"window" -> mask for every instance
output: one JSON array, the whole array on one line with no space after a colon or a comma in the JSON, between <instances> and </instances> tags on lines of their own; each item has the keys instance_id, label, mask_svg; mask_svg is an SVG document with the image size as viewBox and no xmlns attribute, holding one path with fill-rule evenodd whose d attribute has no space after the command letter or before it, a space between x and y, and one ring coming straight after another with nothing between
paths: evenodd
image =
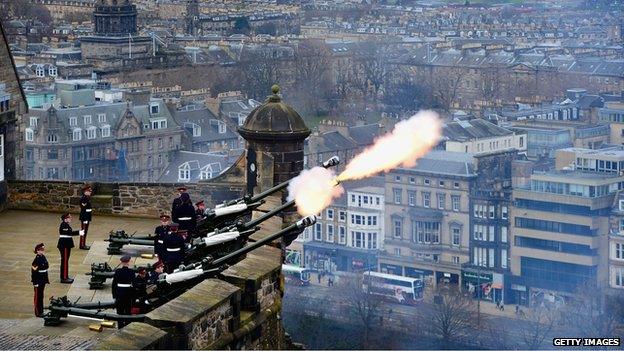
<instances>
[{"instance_id":1,"label":"window","mask_svg":"<svg viewBox=\"0 0 624 351\"><path fill-rule=\"evenodd\" d=\"M162 156L160 153L158 156L158 165L161 166L162 166ZM207 178L208 179L211 177Z\"/></svg>"},{"instance_id":2,"label":"window","mask_svg":"<svg viewBox=\"0 0 624 351\"><path fill-rule=\"evenodd\" d=\"M33 141L34 139L34 131L30 128L26 128L25 131L25 137L26 141Z\"/></svg>"},{"instance_id":3,"label":"window","mask_svg":"<svg viewBox=\"0 0 624 351\"><path fill-rule=\"evenodd\" d=\"M475 224L474 226L473 224L473 239L476 240L480 241L484 240L485 236L486 227L482 225Z\"/></svg>"},{"instance_id":4,"label":"window","mask_svg":"<svg viewBox=\"0 0 624 351\"><path fill-rule=\"evenodd\" d=\"M424 192L422 193L423 203L423 207L428 208L430 207L430 193L428 192Z\"/></svg>"},{"instance_id":5,"label":"window","mask_svg":"<svg viewBox=\"0 0 624 351\"><path fill-rule=\"evenodd\" d=\"M439 187L444 187L445 186L445 182L442 180L440 180L439 183Z\"/></svg>"},{"instance_id":6,"label":"window","mask_svg":"<svg viewBox=\"0 0 624 351\"><path fill-rule=\"evenodd\" d=\"M150 105L150 114L158 114L159 112L159 105L157 103L153 103L151 104Z\"/></svg>"},{"instance_id":7,"label":"window","mask_svg":"<svg viewBox=\"0 0 624 351\"><path fill-rule=\"evenodd\" d=\"M38 117L30 117L29 120L30 124L29 122L30 127L36 127L38 123Z\"/></svg>"},{"instance_id":8,"label":"window","mask_svg":"<svg viewBox=\"0 0 624 351\"><path fill-rule=\"evenodd\" d=\"M77 117L70 117L69 120L69 125L72 126L72 127L77 125Z\"/></svg>"},{"instance_id":9,"label":"window","mask_svg":"<svg viewBox=\"0 0 624 351\"><path fill-rule=\"evenodd\" d=\"M397 182L401 182L401 176L397 175L395 177L395 181Z\"/></svg>"},{"instance_id":10,"label":"window","mask_svg":"<svg viewBox=\"0 0 624 351\"><path fill-rule=\"evenodd\" d=\"M506 249L502 249L501 252L501 268L506 268L508 267L508 263L507 251Z\"/></svg>"},{"instance_id":11,"label":"window","mask_svg":"<svg viewBox=\"0 0 624 351\"><path fill-rule=\"evenodd\" d=\"M622 232L624 231L624 219L620 219L619 222L619 231ZM621 233L620 234L621 236Z\"/></svg>"},{"instance_id":12,"label":"window","mask_svg":"<svg viewBox=\"0 0 624 351\"><path fill-rule=\"evenodd\" d=\"M48 143L57 143L58 141L58 136L56 134L50 133L49 135L48 133L47 139Z\"/></svg>"},{"instance_id":13,"label":"window","mask_svg":"<svg viewBox=\"0 0 624 351\"><path fill-rule=\"evenodd\" d=\"M377 233L375 232L369 232L367 233L366 242L366 248L369 249L377 249Z\"/></svg>"},{"instance_id":14,"label":"window","mask_svg":"<svg viewBox=\"0 0 624 351\"><path fill-rule=\"evenodd\" d=\"M178 180L181 181L190 181L190 165L187 163L189 162L186 162L179 166L179 173Z\"/></svg>"},{"instance_id":15,"label":"window","mask_svg":"<svg viewBox=\"0 0 624 351\"><path fill-rule=\"evenodd\" d=\"M460 187L460 183L458 182L454 182L453 185L453 187L457 189L458 188Z\"/></svg>"},{"instance_id":16,"label":"window","mask_svg":"<svg viewBox=\"0 0 624 351\"><path fill-rule=\"evenodd\" d=\"M489 241L493 242L494 240L495 242L495 228L494 226L490 226L488 227Z\"/></svg>"},{"instance_id":17,"label":"window","mask_svg":"<svg viewBox=\"0 0 624 351\"><path fill-rule=\"evenodd\" d=\"M218 127L218 133L221 134L225 134L227 129L226 128L226 124L220 121L219 120Z\"/></svg>"},{"instance_id":18,"label":"window","mask_svg":"<svg viewBox=\"0 0 624 351\"><path fill-rule=\"evenodd\" d=\"M398 219L395 219L393 222L393 234L395 238L401 238L402 236L402 220Z\"/></svg>"},{"instance_id":19,"label":"window","mask_svg":"<svg viewBox=\"0 0 624 351\"><path fill-rule=\"evenodd\" d=\"M83 121L85 125L88 125L92 123L91 115L86 115L84 116L83 117Z\"/></svg>"},{"instance_id":20,"label":"window","mask_svg":"<svg viewBox=\"0 0 624 351\"><path fill-rule=\"evenodd\" d=\"M343 226L339 226L339 243L342 244L346 244L346 228Z\"/></svg>"},{"instance_id":21,"label":"window","mask_svg":"<svg viewBox=\"0 0 624 351\"><path fill-rule=\"evenodd\" d=\"M445 204L446 198L446 194L437 194L438 209L445 209L446 205Z\"/></svg>"},{"instance_id":22,"label":"window","mask_svg":"<svg viewBox=\"0 0 624 351\"><path fill-rule=\"evenodd\" d=\"M397 188L393 188L394 200L395 204L401 204L402 200L402 189Z\"/></svg>"},{"instance_id":23,"label":"window","mask_svg":"<svg viewBox=\"0 0 624 351\"><path fill-rule=\"evenodd\" d=\"M520 137L519 140L519 146L520 148L524 147L524 137Z\"/></svg>"},{"instance_id":24,"label":"window","mask_svg":"<svg viewBox=\"0 0 624 351\"><path fill-rule=\"evenodd\" d=\"M394 254L397 256L401 256L401 248L394 248Z\"/></svg>"},{"instance_id":25,"label":"window","mask_svg":"<svg viewBox=\"0 0 624 351\"><path fill-rule=\"evenodd\" d=\"M98 122L101 123L105 123L106 121L106 114L98 114Z\"/></svg>"},{"instance_id":26,"label":"window","mask_svg":"<svg viewBox=\"0 0 624 351\"><path fill-rule=\"evenodd\" d=\"M151 155L147 157L147 167L149 168L153 167L152 155L151 157Z\"/></svg>"},{"instance_id":27,"label":"window","mask_svg":"<svg viewBox=\"0 0 624 351\"><path fill-rule=\"evenodd\" d=\"M156 130L159 129L166 129L167 127L167 120L165 119L156 119L151 121L151 125L152 129Z\"/></svg>"},{"instance_id":28,"label":"window","mask_svg":"<svg viewBox=\"0 0 624 351\"><path fill-rule=\"evenodd\" d=\"M377 224L377 216L368 216L367 219L367 225L370 226L376 226Z\"/></svg>"},{"instance_id":29,"label":"window","mask_svg":"<svg viewBox=\"0 0 624 351\"><path fill-rule=\"evenodd\" d=\"M426 185L430 185L431 183L430 179L425 178L424 180L424 184Z\"/></svg>"},{"instance_id":30,"label":"window","mask_svg":"<svg viewBox=\"0 0 624 351\"><path fill-rule=\"evenodd\" d=\"M501 218L504 219L508 219L508 206L502 206L501 209Z\"/></svg>"},{"instance_id":31,"label":"window","mask_svg":"<svg viewBox=\"0 0 624 351\"><path fill-rule=\"evenodd\" d=\"M411 206L415 206L416 204L415 196L416 198L416 193L417 192L408 190L407 192L408 196L408 205Z\"/></svg>"},{"instance_id":32,"label":"window","mask_svg":"<svg viewBox=\"0 0 624 351\"><path fill-rule=\"evenodd\" d=\"M612 286L620 288L624 288L624 267L611 267L612 273Z\"/></svg>"},{"instance_id":33,"label":"window","mask_svg":"<svg viewBox=\"0 0 624 351\"><path fill-rule=\"evenodd\" d=\"M344 222L346 221L346 212L344 211L339 211L339 221Z\"/></svg>"},{"instance_id":34,"label":"window","mask_svg":"<svg viewBox=\"0 0 624 351\"><path fill-rule=\"evenodd\" d=\"M153 148L153 141L152 139L148 139L148 150L152 150Z\"/></svg>"},{"instance_id":35,"label":"window","mask_svg":"<svg viewBox=\"0 0 624 351\"><path fill-rule=\"evenodd\" d=\"M477 266L480 266L485 267L487 262L487 252L485 248L478 247L474 247L473 250L473 264Z\"/></svg>"},{"instance_id":36,"label":"window","mask_svg":"<svg viewBox=\"0 0 624 351\"><path fill-rule=\"evenodd\" d=\"M458 256L452 256L452 262L455 264L459 264L460 262L460 257Z\"/></svg>"},{"instance_id":37,"label":"window","mask_svg":"<svg viewBox=\"0 0 624 351\"><path fill-rule=\"evenodd\" d=\"M58 159L58 150L55 148L52 148L48 149L48 159L53 160L54 160Z\"/></svg>"},{"instance_id":38,"label":"window","mask_svg":"<svg viewBox=\"0 0 624 351\"><path fill-rule=\"evenodd\" d=\"M459 227L452 227L451 231L452 233L452 245L456 246L460 246L461 244L461 228Z\"/></svg>"},{"instance_id":39,"label":"window","mask_svg":"<svg viewBox=\"0 0 624 351\"><path fill-rule=\"evenodd\" d=\"M612 253L611 258L617 260L624 260L624 244L622 243L613 243L612 248Z\"/></svg>"},{"instance_id":40,"label":"window","mask_svg":"<svg viewBox=\"0 0 624 351\"><path fill-rule=\"evenodd\" d=\"M326 215L328 220L333 220L334 218L334 210L332 209L327 209L326 211Z\"/></svg>"},{"instance_id":41,"label":"window","mask_svg":"<svg viewBox=\"0 0 624 351\"><path fill-rule=\"evenodd\" d=\"M42 65L37 65L36 68L36 76L39 77L45 77L45 67Z\"/></svg>"},{"instance_id":42,"label":"window","mask_svg":"<svg viewBox=\"0 0 624 351\"><path fill-rule=\"evenodd\" d=\"M109 125L105 125L101 127L101 135L103 138L108 137L110 137L110 127Z\"/></svg>"},{"instance_id":43,"label":"window","mask_svg":"<svg viewBox=\"0 0 624 351\"><path fill-rule=\"evenodd\" d=\"M460 211L460 196L458 195L453 195L451 196L452 204L452 210L458 212L456 211Z\"/></svg>"},{"instance_id":44,"label":"window","mask_svg":"<svg viewBox=\"0 0 624 351\"><path fill-rule=\"evenodd\" d=\"M409 177L409 183L411 184L415 184L415 177Z\"/></svg>"},{"instance_id":45,"label":"window","mask_svg":"<svg viewBox=\"0 0 624 351\"><path fill-rule=\"evenodd\" d=\"M322 239L322 224L320 223L316 223L314 229L314 239L317 241L321 241Z\"/></svg>"},{"instance_id":46,"label":"window","mask_svg":"<svg viewBox=\"0 0 624 351\"><path fill-rule=\"evenodd\" d=\"M493 205L489 206L489 218L495 218L495 206L491 206Z\"/></svg>"},{"instance_id":47,"label":"window","mask_svg":"<svg viewBox=\"0 0 624 351\"><path fill-rule=\"evenodd\" d=\"M494 267L494 249L490 248L489 250L488 248L488 267Z\"/></svg>"},{"instance_id":48,"label":"window","mask_svg":"<svg viewBox=\"0 0 624 351\"><path fill-rule=\"evenodd\" d=\"M164 145L163 139L162 138L158 138L158 147L159 149L163 149Z\"/></svg>"},{"instance_id":49,"label":"window","mask_svg":"<svg viewBox=\"0 0 624 351\"><path fill-rule=\"evenodd\" d=\"M501 229L501 242L506 243L508 240L508 228L506 226L502 226Z\"/></svg>"},{"instance_id":50,"label":"window","mask_svg":"<svg viewBox=\"0 0 624 351\"><path fill-rule=\"evenodd\" d=\"M425 244L438 244L440 241L440 222L422 221L412 221L412 241Z\"/></svg>"},{"instance_id":51,"label":"window","mask_svg":"<svg viewBox=\"0 0 624 351\"><path fill-rule=\"evenodd\" d=\"M82 137L82 133L80 128L77 128L73 130L73 141L80 141Z\"/></svg>"},{"instance_id":52,"label":"window","mask_svg":"<svg viewBox=\"0 0 624 351\"><path fill-rule=\"evenodd\" d=\"M88 140L89 139L95 139L96 137L96 127L89 127L86 132Z\"/></svg>"},{"instance_id":53,"label":"window","mask_svg":"<svg viewBox=\"0 0 624 351\"><path fill-rule=\"evenodd\" d=\"M192 133L193 137L200 137L201 135L201 126L200 126L196 124L192 124Z\"/></svg>"},{"instance_id":54,"label":"window","mask_svg":"<svg viewBox=\"0 0 624 351\"><path fill-rule=\"evenodd\" d=\"M333 242L334 240L334 226L331 224L327 224L327 241L329 242Z\"/></svg>"}]
</instances>

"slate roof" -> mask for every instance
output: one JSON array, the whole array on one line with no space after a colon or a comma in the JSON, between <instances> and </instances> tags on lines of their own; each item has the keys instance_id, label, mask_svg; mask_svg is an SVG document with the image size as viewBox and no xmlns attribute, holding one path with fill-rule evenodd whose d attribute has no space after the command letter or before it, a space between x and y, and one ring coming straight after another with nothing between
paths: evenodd
<instances>
[{"instance_id":1,"label":"slate roof","mask_svg":"<svg viewBox=\"0 0 624 351\"><path fill-rule=\"evenodd\" d=\"M397 168L397 170L404 170L421 172L434 174L449 175L468 177L476 174L476 160L472 154L437 150L433 150L417 161L416 166L408 168L402 167Z\"/></svg>"},{"instance_id":2,"label":"slate roof","mask_svg":"<svg viewBox=\"0 0 624 351\"><path fill-rule=\"evenodd\" d=\"M209 168L212 173L214 178L230 167L240 155L227 155L219 153L202 153L176 150L172 155L169 164L160 177L158 182L172 183L179 182L179 167L186 163L190 166L190 182L196 182L200 181L200 174L202 169Z\"/></svg>"},{"instance_id":3,"label":"slate roof","mask_svg":"<svg viewBox=\"0 0 624 351\"><path fill-rule=\"evenodd\" d=\"M474 119L470 120L448 123L444 126L443 133L444 137L448 138L448 140L457 141L465 141L477 139L498 137L513 134L513 132L483 119Z\"/></svg>"},{"instance_id":4,"label":"slate roof","mask_svg":"<svg viewBox=\"0 0 624 351\"><path fill-rule=\"evenodd\" d=\"M378 124L368 124L370 125L357 126L349 127L349 136L356 142L358 146L366 146L372 144L379 135L381 131L381 126Z\"/></svg>"}]
</instances>

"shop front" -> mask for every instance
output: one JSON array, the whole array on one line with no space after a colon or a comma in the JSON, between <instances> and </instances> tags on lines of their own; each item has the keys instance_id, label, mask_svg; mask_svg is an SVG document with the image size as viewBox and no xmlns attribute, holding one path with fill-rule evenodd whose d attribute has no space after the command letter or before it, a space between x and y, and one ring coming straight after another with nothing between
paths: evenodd
<instances>
[{"instance_id":1,"label":"shop front","mask_svg":"<svg viewBox=\"0 0 624 351\"><path fill-rule=\"evenodd\" d=\"M493 275L492 273L478 272L467 270L462 270L462 284L464 289L470 293L471 293L474 298L479 298L490 301L500 301L502 297L502 284L494 282Z\"/></svg>"},{"instance_id":2,"label":"shop front","mask_svg":"<svg viewBox=\"0 0 624 351\"><path fill-rule=\"evenodd\" d=\"M314 269L320 271L330 272L339 271L354 272L371 270L375 271L377 268L377 251L362 250L334 244L319 242L308 242L304 244L304 252L306 263L306 268Z\"/></svg>"}]
</instances>

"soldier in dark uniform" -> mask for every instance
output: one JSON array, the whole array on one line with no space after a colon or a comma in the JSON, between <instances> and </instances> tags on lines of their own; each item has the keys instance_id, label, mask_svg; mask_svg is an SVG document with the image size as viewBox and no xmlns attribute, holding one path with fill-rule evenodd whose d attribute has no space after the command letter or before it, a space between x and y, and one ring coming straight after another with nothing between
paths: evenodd
<instances>
[{"instance_id":1,"label":"soldier in dark uniform","mask_svg":"<svg viewBox=\"0 0 624 351\"><path fill-rule=\"evenodd\" d=\"M148 281L147 269L144 267L140 267L137 269L137 273L133 281L134 295L135 302L133 305L133 311L136 307L137 310L136 313L138 314L146 312L147 287Z\"/></svg>"},{"instance_id":2,"label":"soldier in dark uniform","mask_svg":"<svg viewBox=\"0 0 624 351\"><path fill-rule=\"evenodd\" d=\"M112 295L115 303L117 314L122 315L130 315L134 296L133 282L135 278L135 271L129 268L130 256L125 255L121 257L121 267L115 270L112 283ZM119 321L119 328L122 328L129 323L124 321Z\"/></svg>"},{"instance_id":3,"label":"soldier in dark uniform","mask_svg":"<svg viewBox=\"0 0 624 351\"><path fill-rule=\"evenodd\" d=\"M187 192L187 188L183 186L177 188L179 194L180 195L173 200L171 214L173 222L174 222L178 223L177 218L176 211L177 209L182 203L181 195Z\"/></svg>"},{"instance_id":4,"label":"soldier in dark uniform","mask_svg":"<svg viewBox=\"0 0 624 351\"><path fill-rule=\"evenodd\" d=\"M190 236L195 232L196 224L196 214L195 209L191 201L190 197L188 193L183 193L179 198L183 201L178 207L176 211L177 222L179 225L179 230L187 232Z\"/></svg>"},{"instance_id":5,"label":"soldier in dark uniform","mask_svg":"<svg viewBox=\"0 0 624 351\"><path fill-rule=\"evenodd\" d=\"M60 274L61 283L68 284L73 283L73 279L69 277L68 271L69 261L71 250L74 246L74 244L72 236L76 236L82 234L82 230L80 231L73 231L69 223L70 223L72 218L69 213L66 213L61 216L62 221L59 228L59 238L57 246L60 252L61 257L61 261Z\"/></svg>"},{"instance_id":6,"label":"soldier in dark uniform","mask_svg":"<svg viewBox=\"0 0 624 351\"><path fill-rule=\"evenodd\" d=\"M48 262L44 254L45 250L45 244L41 243L36 245L34 251L36 255L32 263L31 278L34 288L34 309L36 317L43 317L43 302L45 285L49 283L48 275L47 271L49 267Z\"/></svg>"},{"instance_id":7,"label":"soldier in dark uniform","mask_svg":"<svg viewBox=\"0 0 624 351\"><path fill-rule=\"evenodd\" d=\"M155 228L154 235L154 252L158 257L158 261L163 261L165 256L164 241L168 233L169 229L169 224L170 216L163 213L160 217L161 224Z\"/></svg>"},{"instance_id":8,"label":"soldier in dark uniform","mask_svg":"<svg viewBox=\"0 0 624 351\"><path fill-rule=\"evenodd\" d=\"M88 232L89 225L92 220L92 206L90 200L92 192L92 187L88 185L83 188L83 195L80 200L80 214L79 218L81 223L81 229L83 232L80 237L80 243L79 248L85 250L89 250L91 247L86 245L86 239Z\"/></svg>"},{"instance_id":9,"label":"soldier in dark uniform","mask_svg":"<svg viewBox=\"0 0 624 351\"><path fill-rule=\"evenodd\" d=\"M150 272L148 280L148 284L156 284L158 280L158 278L164 271L164 263L161 261L157 261L153 266L153 270L151 271Z\"/></svg>"},{"instance_id":10,"label":"soldier in dark uniform","mask_svg":"<svg viewBox=\"0 0 624 351\"><path fill-rule=\"evenodd\" d=\"M197 220L202 219L204 216L205 208L205 204L203 200L201 200L195 204L196 208L196 216Z\"/></svg>"},{"instance_id":11,"label":"soldier in dark uniform","mask_svg":"<svg viewBox=\"0 0 624 351\"><path fill-rule=\"evenodd\" d=\"M165 268L167 273L172 273L174 269L178 268L182 264L184 257L185 247L185 243L184 239L178 231L179 224L173 222L170 226L170 234L166 238L164 242L166 251L165 264Z\"/></svg>"}]
</instances>

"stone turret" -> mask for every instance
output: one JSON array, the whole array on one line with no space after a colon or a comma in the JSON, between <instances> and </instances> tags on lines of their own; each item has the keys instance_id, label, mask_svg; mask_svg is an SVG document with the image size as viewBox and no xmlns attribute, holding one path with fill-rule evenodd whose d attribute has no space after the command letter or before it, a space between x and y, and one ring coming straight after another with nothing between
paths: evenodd
<instances>
[{"instance_id":1,"label":"stone turret","mask_svg":"<svg viewBox=\"0 0 624 351\"><path fill-rule=\"evenodd\" d=\"M257 193L268 189L273 186L297 176L303 170L304 140L312 133L299 114L290 106L283 102L279 94L280 88L275 84L272 88L272 94L265 103L257 107L250 113L245 122L238 130L240 134L247 142L247 179L248 193ZM290 217L294 215L294 211L284 214L285 222L290 222ZM285 201L286 191L281 198ZM290 244L290 240L285 240L286 244Z\"/></svg>"}]
</instances>

